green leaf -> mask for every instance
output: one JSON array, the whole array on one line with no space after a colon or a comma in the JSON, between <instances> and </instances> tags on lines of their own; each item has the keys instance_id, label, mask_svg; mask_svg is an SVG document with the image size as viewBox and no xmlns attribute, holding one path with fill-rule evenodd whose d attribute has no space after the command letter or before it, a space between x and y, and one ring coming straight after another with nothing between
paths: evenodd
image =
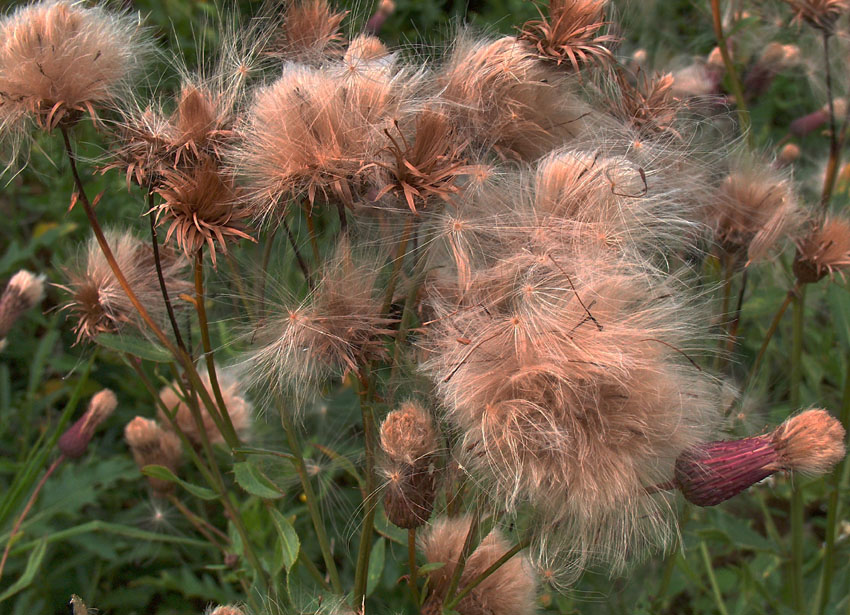
<instances>
[{"instance_id":1,"label":"green leaf","mask_svg":"<svg viewBox=\"0 0 850 615\"><path fill-rule=\"evenodd\" d=\"M46 552L47 543L46 539L42 539L35 547L31 553L24 571L17 581L0 596L0 602L4 601L27 587L31 584L41 564Z\"/></svg>"},{"instance_id":2,"label":"green leaf","mask_svg":"<svg viewBox=\"0 0 850 615\"><path fill-rule=\"evenodd\" d=\"M850 293L846 288L832 283L829 287L827 295L833 318L833 326L840 341L843 348L846 350L850 349Z\"/></svg>"},{"instance_id":3,"label":"green leaf","mask_svg":"<svg viewBox=\"0 0 850 615\"><path fill-rule=\"evenodd\" d=\"M424 575L439 569L447 565L443 562L430 562L418 568L418 573Z\"/></svg>"},{"instance_id":4,"label":"green leaf","mask_svg":"<svg viewBox=\"0 0 850 615\"><path fill-rule=\"evenodd\" d=\"M215 492L210 489L189 483L175 476L168 468L158 465L147 465L141 470L144 475L166 481L178 484L194 496L204 500L214 500L218 497Z\"/></svg>"},{"instance_id":5,"label":"green leaf","mask_svg":"<svg viewBox=\"0 0 850 615\"><path fill-rule=\"evenodd\" d=\"M281 498L284 494L257 468L249 461L234 463L234 473L236 481L245 491L252 495L265 499L276 499Z\"/></svg>"},{"instance_id":6,"label":"green leaf","mask_svg":"<svg viewBox=\"0 0 850 615\"><path fill-rule=\"evenodd\" d=\"M98 344L104 347L117 352L130 354L144 360L165 363L173 361L174 357L164 348L146 339L126 334L117 334L103 333L96 336L94 341Z\"/></svg>"},{"instance_id":7,"label":"green leaf","mask_svg":"<svg viewBox=\"0 0 850 615\"><path fill-rule=\"evenodd\" d=\"M288 573L297 560L300 550L300 540L295 530L290 522L275 508L269 508L271 516L279 536L284 565Z\"/></svg>"},{"instance_id":8,"label":"green leaf","mask_svg":"<svg viewBox=\"0 0 850 615\"><path fill-rule=\"evenodd\" d=\"M376 588L383 572L385 563L386 541L383 537L377 539L372 549L367 574L367 583L366 596L369 596Z\"/></svg>"}]
</instances>

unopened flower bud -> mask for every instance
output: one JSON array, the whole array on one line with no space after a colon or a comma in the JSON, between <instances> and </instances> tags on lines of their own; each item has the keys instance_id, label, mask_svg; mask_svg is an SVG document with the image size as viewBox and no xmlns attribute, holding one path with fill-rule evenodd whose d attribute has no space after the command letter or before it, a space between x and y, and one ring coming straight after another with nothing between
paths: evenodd
<instances>
[{"instance_id":1,"label":"unopened flower bud","mask_svg":"<svg viewBox=\"0 0 850 615\"><path fill-rule=\"evenodd\" d=\"M214 607L211 611L208 611L208 615L244 615L244 611L240 608L236 606L232 605L223 605Z\"/></svg>"},{"instance_id":2,"label":"unopened flower bud","mask_svg":"<svg viewBox=\"0 0 850 615\"><path fill-rule=\"evenodd\" d=\"M676 461L675 482L688 501L699 506L714 506L734 496L756 483L779 471L796 471L815 476L827 472L844 457L844 430L840 423L825 410L814 409L803 412L789 419L769 434L736 440L712 442L686 452Z\"/></svg>"},{"instance_id":3,"label":"unopened flower bud","mask_svg":"<svg viewBox=\"0 0 850 615\"><path fill-rule=\"evenodd\" d=\"M154 464L163 466L174 472L179 468L182 452L180 439L176 434L163 430L156 421L137 416L125 428L125 438L129 445L135 462L140 469L148 465ZM174 484L152 477L148 477L148 481L156 496L165 495L173 489Z\"/></svg>"},{"instance_id":4,"label":"unopened flower bud","mask_svg":"<svg viewBox=\"0 0 850 615\"><path fill-rule=\"evenodd\" d=\"M0 339L5 338L11 328L22 314L41 302L44 296L44 275L35 275L25 270L20 270L9 281L0 299Z\"/></svg>"},{"instance_id":5,"label":"unopened flower bud","mask_svg":"<svg viewBox=\"0 0 850 615\"><path fill-rule=\"evenodd\" d=\"M108 389L104 389L92 397L87 410L75 423L62 434L58 441L58 448L68 458L75 459L84 455L91 440L98 426L113 413L117 405L117 399L114 393Z\"/></svg>"},{"instance_id":6,"label":"unopened flower bud","mask_svg":"<svg viewBox=\"0 0 850 615\"><path fill-rule=\"evenodd\" d=\"M780 150L775 163L780 169L790 165L798 159L801 153L800 147L793 143L788 143Z\"/></svg>"},{"instance_id":7,"label":"unopened flower bud","mask_svg":"<svg viewBox=\"0 0 850 615\"><path fill-rule=\"evenodd\" d=\"M364 28L365 32L373 34L378 34L388 17L394 13L396 7L394 0L381 0L376 11L367 22Z\"/></svg>"}]
</instances>

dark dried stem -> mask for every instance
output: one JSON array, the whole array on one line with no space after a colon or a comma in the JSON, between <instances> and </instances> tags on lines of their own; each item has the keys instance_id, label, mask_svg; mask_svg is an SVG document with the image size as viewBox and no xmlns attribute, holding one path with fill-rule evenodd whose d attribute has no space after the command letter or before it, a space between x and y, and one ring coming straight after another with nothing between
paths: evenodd
<instances>
[{"instance_id":1,"label":"dark dried stem","mask_svg":"<svg viewBox=\"0 0 850 615\"><path fill-rule=\"evenodd\" d=\"M313 290L313 284L309 269L299 250L295 239L285 218L282 221L287 237L292 248L298 265L310 289Z\"/></svg>"},{"instance_id":2,"label":"dark dried stem","mask_svg":"<svg viewBox=\"0 0 850 615\"><path fill-rule=\"evenodd\" d=\"M151 237L155 266L161 291L166 309L175 337L176 342L179 348L185 352L186 350L170 297L168 292L163 273L155 220L155 214L153 210L154 194L152 190L148 190L148 216L150 224Z\"/></svg>"}]
</instances>

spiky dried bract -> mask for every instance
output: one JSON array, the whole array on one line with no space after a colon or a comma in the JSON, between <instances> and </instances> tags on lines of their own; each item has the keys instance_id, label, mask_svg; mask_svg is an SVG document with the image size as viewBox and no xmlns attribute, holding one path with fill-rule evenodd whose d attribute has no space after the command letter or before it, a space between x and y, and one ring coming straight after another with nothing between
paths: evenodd
<instances>
[{"instance_id":1,"label":"spiky dried bract","mask_svg":"<svg viewBox=\"0 0 850 615\"><path fill-rule=\"evenodd\" d=\"M450 103L447 110L460 131L461 136L477 145L495 148L502 156L529 161L536 159L579 134L583 126L582 120L589 112L589 108L570 92L564 79L554 68L542 63L528 47L513 37L479 41L461 35L455 44L455 48L438 76L442 99Z\"/></svg>"},{"instance_id":2,"label":"spiky dried bract","mask_svg":"<svg viewBox=\"0 0 850 615\"><path fill-rule=\"evenodd\" d=\"M850 10L850 0L785 0L794 13L794 19L799 22L806 22L811 26L829 34L833 33L836 21Z\"/></svg>"},{"instance_id":3,"label":"spiky dried bract","mask_svg":"<svg viewBox=\"0 0 850 615\"><path fill-rule=\"evenodd\" d=\"M242 387L233 373L229 370L218 370L217 375L223 400L232 424L239 437L244 439L250 431L252 421L253 409L251 404L246 398ZM174 382L171 386L163 388L160 393L160 400L172 415L179 429L195 444L200 445L202 438L190 406L179 392L178 384ZM203 424L203 428L209 442L215 444L223 444L224 440L207 408L200 403L200 412ZM208 372L201 372L200 378L211 399L215 399ZM170 425L161 407L158 412L158 418L164 425Z\"/></svg>"},{"instance_id":4,"label":"spiky dried bract","mask_svg":"<svg viewBox=\"0 0 850 615\"><path fill-rule=\"evenodd\" d=\"M117 406L117 399L114 393L107 388L94 395L90 401L87 412L62 434L57 443L58 448L66 457L74 459L80 457L85 453L97 427L113 413Z\"/></svg>"},{"instance_id":5,"label":"spiky dried bract","mask_svg":"<svg viewBox=\"0 0 850 615\"><path fill-rule=\"evenodd\" d=\"M285 66L283 74L274 84L259 90L250 109L242 143L237 155L239 164L252 198L252 210L256 218L266 220L280 216L285 211L289 198L306 195L312 204L318 195L352 206L363 185L363 166L377 159L384 128L389 129L403 99L407 77L398 75L391 64L371 62L342 79L336 69L320 70L292 64Z\"/></svg>"},{"instance_id":6,"label":"spiky dried bract","mask_svg":"<svg viewBox=\"0 0 850 615\"><path fill-rule=\"evenodd\" d=\"M518 38L530 44L541 58L555 63L559 66L565 64L577 72L586 67L594 64L605 67L614 63L614 56L609 47L617 42L617 37L610 34L602 34L601 31L608 23L605 18L605 8L608 0L549 0L549 19L540 11L540 19L526 22L519 31Z\"/></svg>"},{"instance_id":7,"label":"spiky dried bract","mask_svg":"<svg viewBox=\"0 0 850 615\"><path fill-rule=\"evenodd\" d=\"M820 475L828 472L843 459L846 453L844 442L845 431L841 423L824 409L810 409L790 418L781 424L771 435L773 443L782 461L783 469L795 471L810 475Z\"/></svg>"},{"instance_id":8,"label":"spiky dried bract","mask_svg":"<svg viewBox=\"0 0 850 615\"><path fill-rule=\"evenodd\" d=\"M391 192L413 212L417 213L417 203L422 207L437 201L452 202L452 197L461 191L460 179L473 171L473 167L467 164L463 151L467 144L458 140L455 130L445 115L431 110L426 110L417 115L415 122L415 134L411 145L397 123L394 132L384 130L388 142L383 152L390 162L377 162L377 167L387 173L388 177L379 179L383 184L376 195L375 201Z\"/></svg>"},{"instance_id":9,"label":"spiky dried bract","mask_svg":"<svg viewBox=\"0 0 850 615\"><path fill-rule=\"evenodd\" d=\"M182 453L181 441L175 433L163 430L156 421L137 416L126 425L124 434L136 464L141 469L148 465L161 465L176 473L181 463ZM165 496L174 489L174 483L152 477L146 477L156 496Z\"/></svg>"},{"instance_id":10,"label":"spiky dried bract","mask_svg":"<svg viewBox=\"0 0 850 615\"><path fill-rule=\"evenodd\" d=\"M72 121L86 110L95 117L95 109L113 102L141 58L144 45L139 41L139 26L132 16L108 11L101 5L88 6L67 0L47 0L21 7L0 21L0 133L23 132L28 118L49 131L63 121Z\"/></svg>"},{"instance_id":11,"label":"spiky dried bract","mask_svg":"<svg viewBox=\"0 0 850 615\"><path fill-rule=\"evenodd\" d=\"M409 401L400 405L398 409L390 412L381 424L380 433L381 447L392 459L414 465L420 459L434 453L437 448L436 436L431 418L427 410L419 403L415 401Z\"/></svg>"},{"instance_id":12,"label":"spiky dried bract","mask_svg":"<svg viewBox=\"0 0 850 615\"><path fill-rule=\"evenodd\" d=\"M666 542L673 520L666 502L646 495L646 488L668 478L680 453L705 439L715 421L717 390L710 378L690 363L687 354L694 327L688 321L683 292L678 286L585 245L579 251L557 250L551 246L541 255L518 253L475 272L460 304L432 299L436 314L424 340L431 354L427 365L449 419L463 433L464 466L511 510L526 502L532 504L553 541L580 562L602 560L618 567L650 546Z\"/></svg>"},{"instance_id":13,"label":"spiky dried bract","mask_svg":"<svg viewBox=\"0 0 850 615\"><path fill-rule=\"evenodd\" d=\"M794 471L812 475L826 474L846 455L844 443L845 432L840 422L823 409L811 409L789 418L769 434L735 440L711 442L687 451L677 461L675 471L675 485L691 503L701 506L714 506L740 493L757 482L779 471Z\"/></svg>"},{"instance_id":14,"label":"spiky dried bract","mask_svg":"<svg viewBox=\"0 0 850 615\"><path fill-rule=\"evenodd\" d=\"M711 202L706 209L706 222L714 228L716 237L722 249L732 256L746 255L747 264L763 260L776 249L778 244L796 228L800 220L800 211L791 181L782 173L765 165L743 163L724 178Z\"/></svg>"},{"instance_id":15,"label":"spiky dried bract","mask_svg":"<svg viewBox=\"0 0 850 615\"><path fill-rule=\"evenodd\" d=\"M242 239L254 240L245 230L245 219L251 215L240 203L241 191L235 184L234 178L219 166L218 162L213 157L205 157L186 171L178 169L164 170L157 192L163 199L156 209L159 224L170 223L165 238L166 243L172 236L188 258L194 256L203 246L207 244L214 266L216 262L216 250L227 253L227 242Z\"/></svg>"},{"instance_id":16,"label":"spiky dried bract","mask_svg":"<svg viewBox=\"0 0 850 615\"><path fill-rule=\"evenodd\" d=\"M72 265L65 268L66 283L59 286L72 296L63 307L70 315L74 323L77 343L84 339L93 340L99 333L116 333L128 323L136 324L140 322L138 314L116 278L93 235L85 246L83 252ZM165 308L156 272L152 246L129 232L106 230L105 236L119 267L131 288L148 312L159 322L164 322L166 317ZM164 278L172 296L189 290L190 286L183 278L187 262L171 250L161 249L160 254Z\"/></svg>"},{"instance_id":17,"label":"spiky dried bract","mask_svg":"<svg viewBox=\"0 0 850 615\"><path fill-rule=\"evenodd\" d=\"M277 38L272 41L270 51L286 60L318 62L329 56L339 55L344 47L344 37L340 31L340 27L348 12L334 10L326 0L287 0L287 6Z\"/></svg>"},{"instance_id":18,"label":"spiky dried bract","mask_svg":"<svg viewBox=\"0 0 850 615\"><path fill-rule=\"evenodd\" d=\"M454 609L462 615L529 615L536 612L536 580L531 566L525 556L517 554L506 562L471 591ZM448 592L451 579L458 564L462 548L471 524L470 516L454 518L439 518L421 536L420 545L427 562L433 564L442 563L446 565L428 573L431 594L422 612L440 613L439 607ZM512 547L499 529L493 529L467 559L457 589L463 589L465 585L477 577ZM432 612L425 609L437 607Z\"/></svg>"},{"instance_id":19,"label":"spiky dried bract","mask_svg":"<svg viewBox=\"0 0 850 615\"><path fill-rule=\"evenodd\" d=\"M44 294L44 274L37 275L25 270L19 270L8 282L0 298L0 340L4 339L21 315L42 301Z\"/></svg>"},{"instance_id":20,"label":"spiky dried bract","mask_svg":"<svg viewBox=\"0 0 850 615\"><path fill-rule=\"evenodd\" d=\"M288 392L307 397L317 394L319 384L332 377L343 377L369 361L386 357L385 337L395 333L391 326L395 320L382 314L382 300L376 282L380 266L372 259L363 260L352 252L347 240L342 238L335 254L324 266L316 287L304 301L277 309L255 335L261 346L249 355L246 365L254 380L266 389L279 393Z\"/></svg>"},{"instance_id":21,"label":"spiky dried bract","mask_svg":"<svg viewBox=\"0 0 850 615\"><path fill-rule=\"evenodd\" d=\"M611 102L614 115L633 126L641 135L666 134L678 135L673 127L679 112L683 107L683 103L673 94L674 77L671 73L655 74L651 77L639 72L633 85L622 71L617 73L620 96L613 96Z\"/></svg>"},{"instance_id":22,"label":"spiky dried bract","mask_svg":"<svg viewBox=\"0 0 850 615\"><path fill-rule=\"evenodd\" d=\"M793 269L797 279L804 283L815 283L827 275L831 276L838 272L843 276L843 269L850 266L850 220L842 216L825 219L815 224L804 237L796 241L797 251L793 265Z\"/></svg>"}]
</instances>

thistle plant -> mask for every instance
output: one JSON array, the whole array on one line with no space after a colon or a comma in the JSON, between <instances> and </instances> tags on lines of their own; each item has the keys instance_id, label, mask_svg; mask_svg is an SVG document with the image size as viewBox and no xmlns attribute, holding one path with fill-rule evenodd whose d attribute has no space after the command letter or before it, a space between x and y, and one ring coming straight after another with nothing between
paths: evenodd
<instances>
[{"instance_id":1,"label":"thistle plant","mask_svg":"<svg viewBox=\"0 0 850 615\"><path fill-rule=\"evenodd\" d=\"M384 0L369 17L323 0L268 1L253 20L216 24L196 66L182 53L165 58L172 78L144 81L153 32L142 16L107 4L43 0L10 10L0 21L0 138L8 163L26 182L44 154L62 152L54 170L69 173L57 215L78 221L65 232L83 244L55 250L56 265L12 276L0 298L0 352L15 352L28 333L41 338L15 417L24 445L0 472L2 561L17 576L0 600L29 595L50 544L74 537L95 554L111 554L113 545L92 546L97 532L133 539L147 572L132 587L155 587L142 609L155 613L170 591L201 599L194 612L221 615L417 612L426 615L496 615L569 612L576 594L620 575L641 586L640 607L668 614L708 599L723 614L731 595L714 570L725 562L708 539L729 530L723 514L737 511L786 593L773 597L762 576L749 573L774 612L803 613L812 586L818 614L846 608L840 528L850 470L845 456L850 417L850 373L836 385L842 362L816 371L805 347L814 329L837 345L846 333L804 306L844 284L850 249L840 170L848 127L829 49L845 44L847 2L786 2L771 19L805 34L792 44L766 27L750 40L745 15L710 2L715 51L682 69L634 45L613 1L552 0L507 34L486 34L458 24L447 43L430 54L380 38L397 7ZM787 136L775 144L751 113L777 85L798 77L808 37L823 45L825 105L787 124ZM110 518L67 529L51 516L62 481L91 480L77 496L86 505L95 484L127 494ZM819 130L827 130L828 160L816 190L798 177ZM736 420L755 406L770 414L771 431ZM10 408L11 371L0 363L0 413ZM43 373L51 351L61 354L62 378ZM153 509L154 532L128 512ZM184 551L148 555L145 543L159 544ZM78 402L96 391L85 413L71 424ZM790 344L781 319L793 304ZM73 595L74 615L87 611L83 599ZM790 348L767 352L775 336ZM759 370L768 361L782 382Z\"/></svg>"}]
</instances>

